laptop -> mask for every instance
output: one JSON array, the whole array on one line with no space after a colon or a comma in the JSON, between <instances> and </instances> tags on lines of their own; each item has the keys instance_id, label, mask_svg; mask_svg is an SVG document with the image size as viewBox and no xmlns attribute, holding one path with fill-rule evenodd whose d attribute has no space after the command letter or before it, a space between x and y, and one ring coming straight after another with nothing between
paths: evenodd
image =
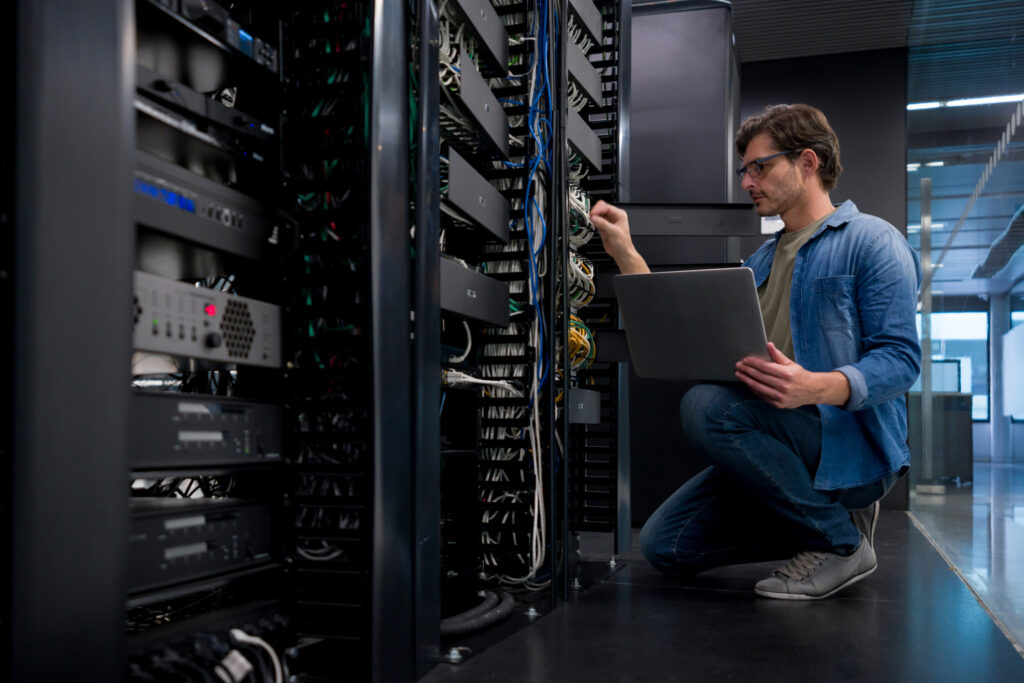
<instances>
[{"instance_id":1,"label":"laptop","mask_svg":"<svg viewBox=\"0 0 1024 683\"><path fill-rule=\"evenodd\" d=\"M634 371L642 378L674 380L736 381L735 364L744 357L752 355L767 358L767 342L752 270L748 268L723 268L641 274L617 275L614 281Z\"/></svg>"}]
</instances>

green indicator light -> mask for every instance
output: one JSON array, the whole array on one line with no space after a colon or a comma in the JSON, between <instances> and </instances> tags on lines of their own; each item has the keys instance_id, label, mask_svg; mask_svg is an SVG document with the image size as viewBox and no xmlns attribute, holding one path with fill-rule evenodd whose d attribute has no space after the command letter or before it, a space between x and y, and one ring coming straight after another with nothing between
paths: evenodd
<instances>
[{"instance_id":1,"label":"green indicator light","mask_svg":"<svg viewBox=\"0 0 1024 683\"><path fill-rule=\"evenodd\" d=\"M250 453L250 449L249 448L245 448L244 450L245 454L249 454Z\"/></svg>"},{"instance_id":2,"label":"green indicator light","mask_svg":"<svg viewBox=\"0 0 1024 683\"><path fill-rule=\"evenodd\" d=\"M154 318L153 321L153 325L156 326L160 323L159 322L157 318Z\"/></svg>"}]
</instances>

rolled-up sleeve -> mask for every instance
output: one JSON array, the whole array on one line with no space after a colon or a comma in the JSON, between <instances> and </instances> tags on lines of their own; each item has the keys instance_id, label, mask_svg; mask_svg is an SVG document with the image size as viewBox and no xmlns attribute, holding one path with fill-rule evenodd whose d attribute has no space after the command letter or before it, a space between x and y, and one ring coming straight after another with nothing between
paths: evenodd
<instances>
[{"instance_id":1,"label":"rolled-up sleeve","mask_svg":"<svg viewBox=\"0 0 1024 683\"><path fill-rule=\"evenodd\" d=\"M917 300L921 277L919 261L904 237L894 229L879 232L864 252L857 267L855 293L860 325L862 352L859 361L835 369L847 376L850 387L850 397L844 408L853 411L876 405L905 393L920 373L921 352L916 323Z\"/></svg>"}]
</instances>

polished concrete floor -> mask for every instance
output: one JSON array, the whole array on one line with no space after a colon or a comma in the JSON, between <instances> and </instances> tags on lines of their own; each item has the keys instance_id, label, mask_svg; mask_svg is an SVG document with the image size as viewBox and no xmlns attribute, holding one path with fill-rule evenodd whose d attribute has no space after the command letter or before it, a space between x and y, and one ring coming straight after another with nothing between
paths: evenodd
<instances>
[{"instance_id":1,"label":"polished concrete floor","mask_svg":"<svg viewBox=\"0 0 1024 683\"><path fill-rule=\"evenodd\" d=\"M975 463L973 485L957 488L949 485L943 495L911 493L911 509L914 517L971 587L1024 654L1024 635L1024 464L999 464Z\"/></svg>"},{"instance_id":2,"label":"polished concrete floor","mask_svg":"<svg viewBox=\"0 0 1024 683\"><path fill-rule=\"evenodd\" d=\"M1024 681L1024 660L906 513L884 510L875 541L880 567L874 575L827 601L789 602L757 598L752 591L753 584L768 573L773 565L746 565L716 570L687 581L667 580L650 569L635 550L622 558L629 566L543 618L458 665L440 664L422 680L432 683L447 681L621 681L625 682L666 681Z\"/></svg>"}]
</instances>

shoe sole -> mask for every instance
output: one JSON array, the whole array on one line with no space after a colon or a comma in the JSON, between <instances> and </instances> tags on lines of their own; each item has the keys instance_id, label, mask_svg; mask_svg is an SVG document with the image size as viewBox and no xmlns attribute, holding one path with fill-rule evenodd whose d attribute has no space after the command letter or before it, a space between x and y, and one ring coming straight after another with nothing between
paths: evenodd
<instances>
[{"instance_id":1,"label":"shoe sole","mask_svg":"<svg viewBox=\"0 0 1024 683\"><path fill-rule=\"evenodd\" d=\"M818 600L827 598L863 579L875 572L878 566L877 561L874 566L868 570L860 574L853 576L844 583L825 594L819 595L814 595L791 593L779 593L767 591L755 588L754 591L759 596L768 598L786 600Z\"/></svg>"}]
</instances>

